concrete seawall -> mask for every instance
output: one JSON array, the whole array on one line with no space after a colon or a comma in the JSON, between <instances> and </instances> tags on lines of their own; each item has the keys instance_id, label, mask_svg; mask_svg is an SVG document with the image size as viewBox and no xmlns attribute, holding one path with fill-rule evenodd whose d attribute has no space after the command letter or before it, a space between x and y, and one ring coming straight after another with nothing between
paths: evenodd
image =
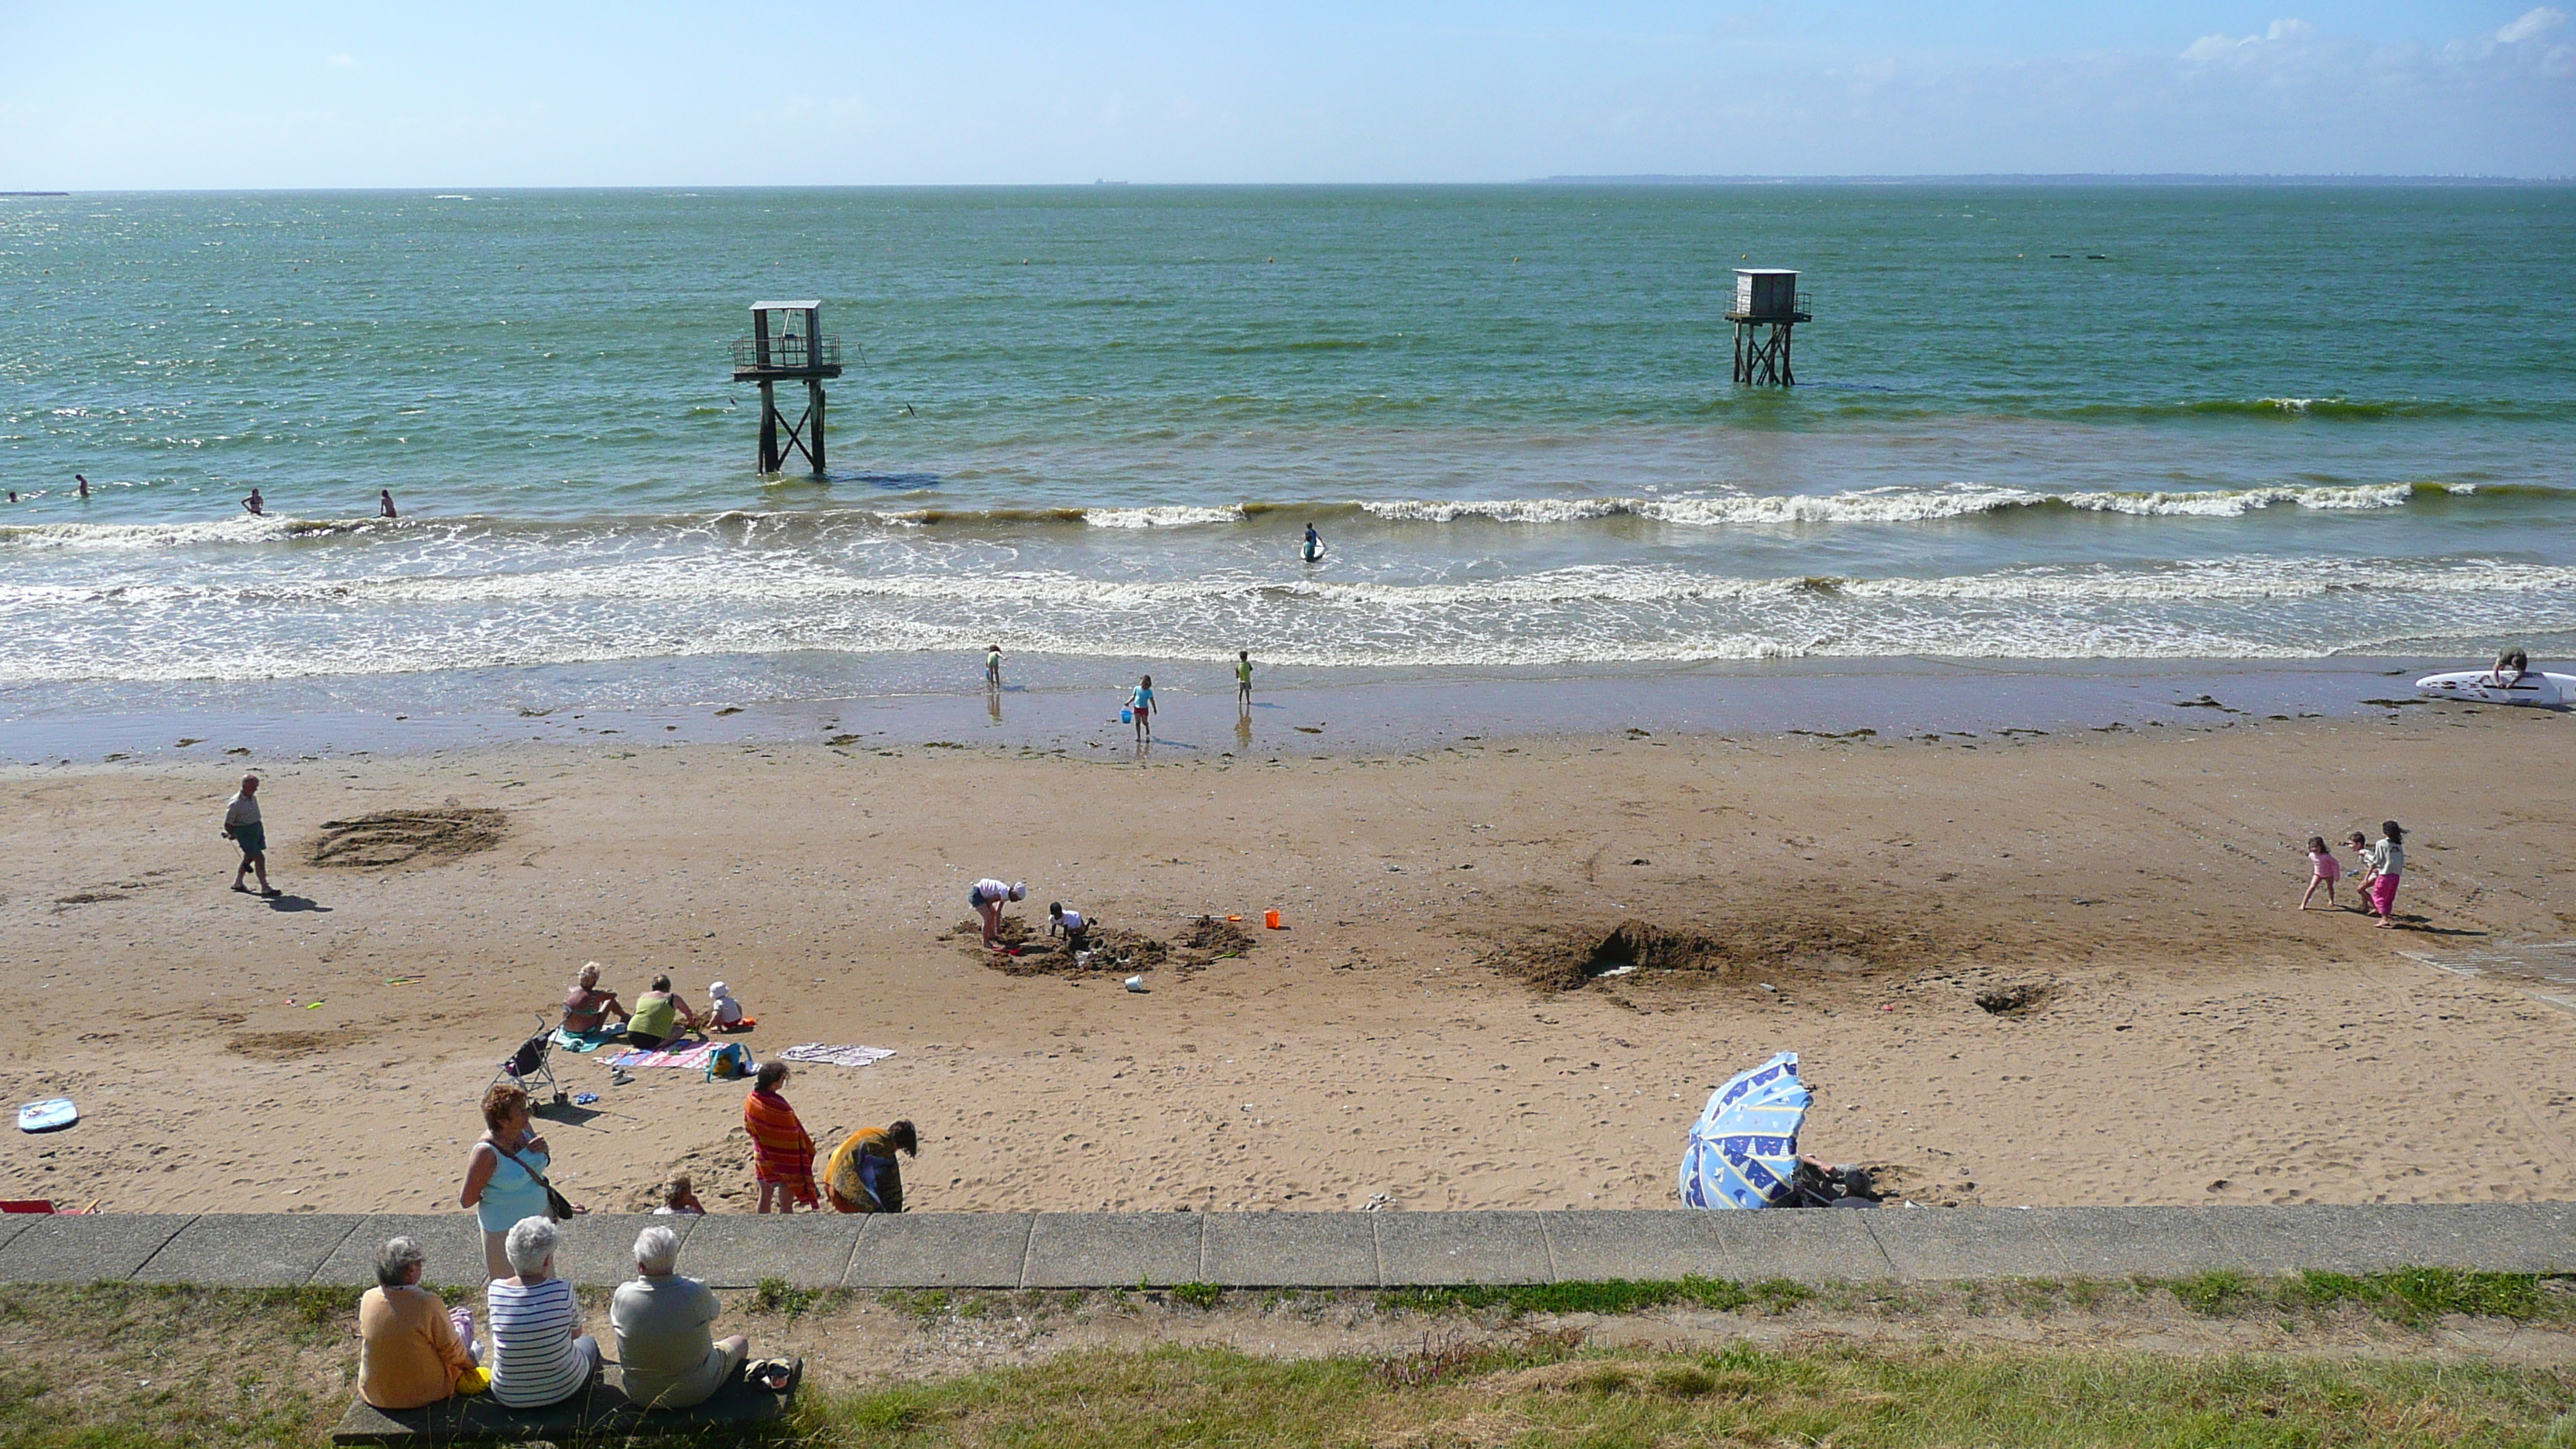
<instances>
[{"instance_id":1,"label":"concrete seawall","mask_svg":"<svg viewBox=\"0 0 2576 1449\"><path fill-rule=\"evenodd\" d=\"M2305 1269L2359 1274L2407 1266L2507 1272L2576 1272L2576 1203L2266 1207L1674 1211L1506 1211L1365 1213L957 1214L661 1217L594 1215L565 1225L558 1270L577 1283L606 1285L631 1277L630 1245L640 1228L656 1222L684 1233L682 1271L719 1287L749 1287L772 1278L806 1288L1105 1288L1204 1283L1243 1288L1386 1288L1671 1279L1939 1282L2033 1278L2169 1277L2222 1269L2269 1277ZM481 1238L471 1215L201 1214L0 1217L0 1283L162 1282L244 1286L372 1283L372 1256L385 1238L408 1233L426 1247L428 1282L459 1284L482 1280Z\"/></svg>"}]
</instances>

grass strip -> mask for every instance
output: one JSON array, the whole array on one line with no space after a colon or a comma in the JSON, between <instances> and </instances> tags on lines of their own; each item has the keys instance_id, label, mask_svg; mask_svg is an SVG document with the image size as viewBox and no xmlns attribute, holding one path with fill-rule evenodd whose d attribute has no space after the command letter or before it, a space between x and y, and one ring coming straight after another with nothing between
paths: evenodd
<instances>
[{"instance_id":1,"label":"grass strip","mask_svg":"<svg viewBox=\"0 0 2576 1449\"><path fill-rule=\"evenodd\" d=\"M1923 1449L1960 1445L2286 1449L2290 1446L2547 1446L2570 1436L2576 1384L2565 1371L2503 1366L1978 1349L1887 1352L1835 1345L1773 1351L1742 1345L1707 1355L1572 1350L1564 1335L1539 1335L1526 1345L1459 1354L1437 1342L1402 1360L1267 1360L1220 1348L1171 1346L1143 1352L1095 1352L938 1383L814 1397L799 1411L798 1442L814 1449L991 1446L1104 1449L1156 1446L1560 1446L1833 1444L1840 1449Z\"/></svg>"}]
</instances>

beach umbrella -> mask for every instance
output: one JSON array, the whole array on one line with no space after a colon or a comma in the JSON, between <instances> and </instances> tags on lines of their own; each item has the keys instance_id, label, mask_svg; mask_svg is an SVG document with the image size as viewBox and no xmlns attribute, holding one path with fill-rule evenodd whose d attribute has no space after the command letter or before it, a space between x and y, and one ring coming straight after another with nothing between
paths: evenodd
<instances>
[{"instance_id":1,"label":"beach umbrella","mask_svg":"<svg viewBox=\"0 0 2576 1449\"><path fill-rule=\"evenodd\" d=\"M1777 1204L1789 1196L1797 1153L1797 1134L1812 1097L1798 1077L1798 1054L1783 1051L1761 1066L1739 1074L1715 1091L1692 1128L1678 1175L1682 1202L1691 1207L1756 1209Z\"/></svg>"}]
</instances>

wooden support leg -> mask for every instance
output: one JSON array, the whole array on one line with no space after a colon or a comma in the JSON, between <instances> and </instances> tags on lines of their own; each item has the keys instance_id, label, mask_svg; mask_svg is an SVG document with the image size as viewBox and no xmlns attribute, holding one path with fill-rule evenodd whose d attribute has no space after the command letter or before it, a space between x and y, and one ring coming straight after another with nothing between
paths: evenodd
<instances>
[{"instance_id":1,"label":"wooden support leg","mask_svg":"<svg viewBox=\"0 0 2576 1449\"><path fill-rule=\"evenodd\" d=\"M825 435L826 427L826 395L820 379L808 379L811 426L809 454L813 476L820 481L827 476Z\"/></svg>"},{"instance_id":2,"label":"wooden support leg","mask_svg":"<svg viewBox=\"0 0 2576 1449\"><path fill-rule=\"evenodd\" d=\"M759 384L761 415L759 441L758 471L764 476L776 473L780 465L777 431L778 418L775 405L773 383L764 379Z\"/></svg>"}]
</instances>

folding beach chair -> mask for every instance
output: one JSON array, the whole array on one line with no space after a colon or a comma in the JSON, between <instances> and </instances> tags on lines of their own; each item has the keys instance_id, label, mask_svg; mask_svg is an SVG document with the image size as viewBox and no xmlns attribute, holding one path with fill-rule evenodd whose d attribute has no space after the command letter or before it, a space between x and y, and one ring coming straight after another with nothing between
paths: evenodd
<instances>
[{"instance_id":1,"label":"folding beach chair","mask_svg":"<svg viewBox=\"0 0 2576 1449\"><path fill-rule=\"evenodd\" d=\"M567 1100L550 1067L554 1027L544 1012L534 1014L539 1029L498 1065L495 1075L487 1086L506 1080L515 1082L535 1100L538 1082L542 1082L553 1105L560 1105Z\"/></svg>"}]
</instances>

